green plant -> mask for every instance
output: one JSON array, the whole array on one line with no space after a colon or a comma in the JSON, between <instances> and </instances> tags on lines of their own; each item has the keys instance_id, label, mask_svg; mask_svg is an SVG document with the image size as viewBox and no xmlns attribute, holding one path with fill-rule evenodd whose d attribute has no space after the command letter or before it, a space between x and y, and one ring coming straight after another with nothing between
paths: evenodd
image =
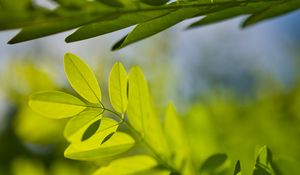
<instances>
[{"instance_id":1,"label":"green plant","mask_svg":"<svg viewBox=\"0 0 300 175\"><path fill-rule=\"evenodd\" d=\"M55 3L55 8L48 8L37 5L33 0L0 0L0 30L16 29L21 28L23 29L8 43L12 44L30 40L77 28L80 28L66 38L66 42L72 42L91 38L132 26L137 25L133 30L115 44L112 48L114 50L120 49L128 45L149 37L183 21L192 18L205 16L187 28L193 28L225 20L244 15L251 15L243 22L242 27L246 27L257 23L266 20L298 10L300 6L299 0L200 0L178 0L169 4L167 0L96 0L92 1L88 0L53 0L49 2Z\"/></svg>"},{"instance_id":2,"label":"green plant","mask_svg":"<svg viewBox=\"0 0 300 175\"><path fill-rule=\"evenodd\" d=\"M136 66L131 68L128 74L122 64L118 62L113 66L109 78L109 96L113 109L110 109L103 105L101 95L101 91L95 76L89 67L80 59L71 53L67 53L64 60L66 73L69 81L74 90L81 96L77 97L66 93L57 91L44 91L33 94L30 98L29 105L35 111L43 115L53 119L71 118L65 127L64 136L70 143L64 154L68 158L78 160L92 160L96 162L111 162L107 165L101 167L93 173L96 174L177 174L191 175L196 174L224 174L224 168L228 162L228 157L224 154L215 154L208 158L201 166L193 164L191 157L193 157L180 120L176 113L175 107L171 104L167 107L165 117L162 123L156 112L151 97L146 80L140 68ZM276 175L281 174L272 161L271 152L264 146L259 153L256 162L253 174L256 175L265 174ZM234 175L241 175L241 168L238 160L234 171ZM134 147L144 148L129 152ZM121 125L125 125L125 129L121 127Z\"/></svg>"}]
</instances>

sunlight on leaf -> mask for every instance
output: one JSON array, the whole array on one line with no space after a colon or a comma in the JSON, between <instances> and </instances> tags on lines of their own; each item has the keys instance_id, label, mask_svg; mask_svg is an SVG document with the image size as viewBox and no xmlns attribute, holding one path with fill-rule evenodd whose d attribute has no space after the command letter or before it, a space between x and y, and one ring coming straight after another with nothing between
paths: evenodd
<instances>
[{"instance_id":1,"label":"sunlight on leaf","mask_svg":"<svg viewBox=\"0 0 300 175\"><path fill-rule=\"evenodd\" d=\"M102 167L96 171L93 175L103 175L101 174L110 175L117 175L115 174L122 175L127 175L136 173L150 169L155 167L157 164L156 160L149 156L145 155L134 155L136 156L127 157L118 159L111 162L108 166Z\"/></svg>"},{"instance_id":2,"label":"sunlight on leaf","mask_svg":"<svg viewBox=\"0 0 300 175\"><path fill-rule=\"evenodd\" d=\"M32 109L40 114L50 118L57 119L65 118L73 116L79 113L85 109L86 105L82 101L75 97L66 93L57 91L46 91L42 92L36 93L30 96L29 105Z\"/></svg>"},{"instance_id":3,"label":"sunlight on leaf","mask_svg":"<svg viewBox=\"0 0 300 175\"><path fill-rule=\"evenodd\" d=\"M129 73L129 86L128 101L129 99L127 113L128 119L130 123L136 130L140 132L141 136L147 141L149 145L159 153L166 155L169 155L169 150L162 129L161 123L159 118L155 112L154 109L148 87L147 82L141 69L136 66L131 69Z\"/></svg>"},{"instance_id":4,"label":"sunlight on leaf","mask_svg":"<svg viewBox=\"0 0 300 175\"><path fill-rule=\"evenodd\" d=\"M119 62L117 62L113 67L110 73L109 80L109 95L111 103L114 109L118 112L124 114L127 108L128 101L127 98L127 74L125 69L121 63Z\"/></svg>"},{"instance_id":5,"label":"sunlight on leaf","mask_svg":"<svg viewBox=\"0 0 300 175\"><path fill-rule=\"evenodd\" d=\"M108 141L115 133L116 132L113 132L108 135L101 141L101 145Z\"/></svg>"},{"instance_id":6,"label":"sunlight on leaf","mask_svg":"<svg viewBox=\"0 0 300 175\"><path fill-rule=\"evenodd\" d=\"M81 142L83 137L90 125L101 119L101 123L97 129L96 131L95 129L93 134L101 133L100 132L105 136L108 134L117 130L119 123L116 121L112 119L104 117L101 116L101 112L100 112L96 110L91 109L84 111L79 114L70 120L69 121L66 126L64 134L68 141L73 142ZM83 140L85 141L90 138L90 137Z\"/></svg>"},{"instance_id":7,"label":"sunlight on leaf","mask_svg":"<svg viewBox=\"0 0 300 175\"><path fill-rule=\"evenodd\" d=\"M169 104L167 110L165 118L164 129L169 146L172 151L174 155L174 161L177 167L180 167L184 160L186 160L189 155L187 140L183 130L181 122L176 113L176 112L175 108L173 104Z\"/></svg>"},{"instance_id":8,"label":"sunlight on leaf","mask_svg":"<svg viewBox=\"0 0 300 175\"><path fill-rule=\"evenodd\" d=\"M87 64L83 62L80 58L70 53L66 53L68 54L65 54L64 62L65 70L66 74L71 85L74 89L80 95L88 101L95 104L96 103L100 103L101 101L101 93L99 85L97 80L94 74Z\"/></svg>"},{"instance_id":9,"label":"sunlight on leaf","mask_svg":"<svg viewBox=\"0 0 300 175\"><path fill-rule=\"evenodd\" d=\"M94 133L95 134L99 127L101 123L101 119L99 119L97 120L88 127L84 133L81 139L81 141L84 141L91 137Z\"/></svg>"},{"instance_id":10,"label":"sunlight on leaf","mask_svg":"<svg viewBox=\"0 0 300 175\"><path fill-rule=\"evenodd\" d=\"M75 143L70 144L68 148L66 149L64 154L67 158L79 160L91 160L107 158L113 156L117 155L124 152L128 150L133 146L135 142L133 138L127 134L126 134L122 132L116 132L109 140L102 144L100 144L103 139L103 135L99 134L94 135L86 141L85 142Z\"/></svg>"},{"instance_id":11,"label":"sunlight on leaf","mask_svg":"<svg viewBox=\"0 0 300 175\"><path fill-rule=\"evenodd\" d=\"M146 118L150 117L149 114L150 114L149 107L149 94L148 90L147 83L141 69L138 67L134 67L130 70L129 75L128 82L129 86L128 95L128 110L127 108L128 119L131 125L138 131L142 133L144 132L144 125Z\"/></svg>"}]
</instances>

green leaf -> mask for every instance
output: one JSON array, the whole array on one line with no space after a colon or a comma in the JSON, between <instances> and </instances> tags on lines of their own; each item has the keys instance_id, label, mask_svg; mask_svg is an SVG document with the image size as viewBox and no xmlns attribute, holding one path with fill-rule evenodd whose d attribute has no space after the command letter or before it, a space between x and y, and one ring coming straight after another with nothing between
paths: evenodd
<instances>
[{"instance_id":1,"label":"green leaf","mask_svg":"<svg viewBox=\"0 0 300 175\"><path fill-rule=\"evenodd\" d=\"M133 174L150 169L155 168L153 167L157 166L157 162L151 157L146 155L134 155L136 156L127 157L118 159L113 161L107 166L99 168L93 175L103 175L101 174L110 175L121 174L126 175Z\"/></svg>"},{"instance_id":2,"label":"green leaf","mask_svg":"<svg viewBox=\"0 0 300 175\"><path fill-rule=\"evenodd\" d=\"M266 147L268 146L263 146L260 150L256 160L256 163L254 168L253 175L275 175L272 165L273 164L272 160L272 156L271 151Z\"/></svg>"},{"instance_id":3,"label":"green leaf","mask_svg":"<svg viewBox=\"0 0 300 175\"><path fill-rule=\"evenodd\" d=\"M239 160L238 160L235 166L234 175L242 175L241 167L240 162Z\"/></svg>"},{"instance_id":4,"label":"green leaf","mask_svg":"<svg viewBox=\"0 0 300 175\"><path fill-rule=\"evenodd\" d=\"M42 92L36 93L30 96L29 105L32 109L40 114L50 118L57 119L65 118L73 116L79 113L85 109L86 108L86 104L77 98L69 94L63 92L55 91L46 91Z\"/></svg>"},{"instance_id":5,"label":"green leaf","mask_svg":"<svg viewBox=\"0 0 300 175\"><path fill-rule=\"evenodd\" d=\"M116 132L113 132L109 134L101 141L101 145L108 141L115 133Z\"/></svg>"},{"instance_id":6,"label":"green leaf","mask_svg":"<svg viewBox=\"0 0 300 175\"><path fill-rule=\"evenodd\" d=\"M144 132L144 125L146 118L150 117L149 114L150 114L149 110L149 95L147 83L141 69L136 66L130 69L128 80L129 89L128 92L128 110L127 108L128 119L131 125L138 131L142 133Z\"/></svg>"},{"instance_id":7,"label":"green leaf","mask_svg":"<svg viewBox=\"0 0 300 175\"><path fill-rule=\"evenodd\" d=\"M200 169L200 172L207 172L211 174L212 174L218 170L218 168L219 168L225 163L227 159L227 155L225 154L217 154L213 155L206 160L202 165Z\"/></svg>"},{"instance_id":8,"label":"green leaf","mask_svg":"<svg viewBox=\"0 0 300 175\"><path fill-rule=\"evenodd\" d=\"M124 114L127 108L128 101L127 98L127 74L125 69L121 63L119 62L117 62L113 67L110 73L109 80L109 95L111 103L114 109L118 112Z\"/></svg>"},{"instance_id":9,"label":"green leaf","mask_svg":"<svg viewBox=\"0 0 300 175\"><path fill-rule=\"evenodd\" d=\"M137 11L136 13L131 13L122 15L117 18L109 20L105 20L87 25L83 26L66 38L66 42L71 42L92 38L101 35L113 32L124 28L129 27L138 23L144 22L149 20L166 14L173 10L169 10L151 11L140 11L142 12Z\"/></svg>"},{"instance_id":10,"label":"green leaf","mask_svg":"<svg viewBox=\"0 0 300 175\"><path fill-rule=\"evenodd\" d=\"M192 17L198 13L199 13L200 9L198 8L189 8L187 9L180 9L170 13L166 15L137 25L129 34L119 41L113 46L112 50L115 50L120 49L128 45L143 39L149 37L166 29L188 18Z\"/></svg>"},{"instance_id":11,"label":"green leaf","mask_svg":"<svg viewBox=\"0 0 300 175\"><path fill-rule=\"evenodd\" d=\"M101 93L99 85L97 81L96 77L90 68L78 57L70 53L66 53L65 56L64 61L65 71L69 81L74 90L81 96L91 103L97 104L101 103Z\"/></svg>"},{"instance_id":12,"label":"green leaf","mask_svg":"<svg viewBox=\"0 0 300 175\"><path fill-rule=\"evenodd\" d=\"M101 114L102 113L99 109L95 109L91 108L82 112L76 116L71 119L70 119L65 128L64 135L67 140L73 143L76 142L81 142L84 135L87 131L87 130L91 125L97 121L101 120L100 126L96 129L98 130L93 130L93 135L94 135L101 132L104 136L116 131L119 125L120 124L116 121L112 119L106 117L102 117ZM92 135L91 136L85 139L85 141L91 137Z\"/></svg>"},{"instance_id":13,"label":"green leaf","mask_svg":"<svg viewBox=\"0 0 300 175\"><path fill-rule=\"evenodd\" d=\"M152 169L136 173L132 174L135 175L171 175L172 172L170 170L157 168L152 168Z\"/></svg>"},{"instance_id":14,"label":"green leaf","mask_svg":"<svg viewBox=\"0 0 300 175\"><path fill-rule=\"evenodd\" d=\"M75 20L67 19L67 17L47 18L43 18L39 19L39 23L34 23L31 25L26 26L15 36L7 43L9 44L13 44L31 40L47 36L54 34L72 29L80 26L93 21L94 19L95 21L95 17L87 16L85 16L81 14L77 15L74 15L73 18L75 19L76 16L76 20Z\"/></svg>"},{"instance_id":15,"label":"green leaf","mask_svg":"<svg viewBox=\"0 0 300 175\"><path fill-rule=\"evenodd\" d=\"M129 84L128 99L128 105L127 114L129 122L141 135L150 146L160 154L169 155L169 150L167 145L166 140L163 134L160 120L154 111L151 97L149 93L148 86L142 71L139 67L133 67L130 71L128 80Z\"/></svg>"},{"instance_id":16,"label":"green leaf","mask_svg":"<svg viewBox=\"0 0 300 175\"><path fill-rule=\"evenodd\" d=\"M219 9L214 9L211 14L209 14L202 18L198 21L191 24L188 28L200 27L201 26L219 22L243 15L251 14L259 11L270 6L271 4L268 2L260 2L256 3L250 4L246 6L238 6L224 9L223 6L219 7Z\"/></svg>"},{"instance_id":17,"label":"green leaf","mask_svg":"<svg viewBox=\"0 0 300 175\"><path fill-rule=\"evenodd\" d=\"M84 141L91 137L92 135L96 133L101 123L101 119L99 119L97 120L88 127L84 133L81 139L81 141Z\"/></svg>"},{"instance_id":18,"label":"green leaf","mask_svg":"<svg viewBox=\"0 0 300 175\"><path fill-rule=\"evenodd\" d=\"M118 7L122 7L123 5L120 1L116 0L98 0L98 1L108 5Z\"/></svg>"},{"instance_id":19,"label":"green leaf","mask_svg":"<svg viewBox=\"0 0 300 175\"><path fill-rule=\"evenodd\" d=\"M103 159L111 157L119 154L124 152L128 150L133 146L135 142L133 138L127 134L120 132L116 132L109 140L102 144L101 143L106 136L100 133L94 135L86 141L78 143L74 143L70 144L68 148L65 151L64 155L68 158L78 160L88 160Z\"/></svg>"},{"instance_id":20,"label":"green leaf","mask_svg":"<svg viewBox=\"0 0 300 175\"><path fill-rule=\"evenodd\" d=\"M169 0L141 0L142 2L147 4L155 6L159 6L167 3Z\"/></svg>"},{"instance_id":21,"label":"green leaf","mask_svg":"<svg viewBox=\"0 0 300 175\"><path fill-rule=\"evenodd\" d=\"M189 153L187 141L186 136L184 133L181 122L177 115L175 108L173 104L169 104L167 110L165 118L164 127L164 132L165 130L167 140L172 153L175 157L173 158L176 166L179 167L182 165L183 161L187 159L189 155Z\"/></svg>"},{"instance_id":22,"label":"green leaf","mask_svg":"<svg viewBox=\"0 0 300 175\"><path fill-rule=\"evenodd\" d=\"M242 26L245 27L255 24L264 20L269 19L282 15L298 10L299 10L300 6L300 1L298 0L291 0L289 1L283 1L283 2L276 5L271 6L259 12L252 15L246 19Z\"/></svg>"}]
</instances>

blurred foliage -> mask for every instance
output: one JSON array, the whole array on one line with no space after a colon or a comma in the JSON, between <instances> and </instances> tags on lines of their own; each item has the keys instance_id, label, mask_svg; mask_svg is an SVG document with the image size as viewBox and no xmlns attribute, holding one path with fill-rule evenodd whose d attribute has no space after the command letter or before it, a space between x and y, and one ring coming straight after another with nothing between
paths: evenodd
<instances>
[{"instance_id":1,"label":"blurred foliage","mask_svg":"<svg viewBox=\"0 0 300 175\"><path fill-rule=\"evenodd\" d=\"M168 0L84 0L48 0L48 6L42 5L33 0L0 0L0 30L18 29L22 29L14 38L9 41L10 44L26 41L78 28L75 32L66 38L66 42L72 42L91 38L136 25L134 29L124 37L117 42L112 48L114 50L120 49L128 45L144 39L169 28L187 19L198 17L204 17L190 25L189 28L197 27L237 17L243 15L249 15L242 25L244 27L250 26L259 22L289 13L299 9L300 5L299 0L241 0L237 1L225 0L179 0L168 3Z\"/></svg>"},{"instance_id":2,"label":"blurred foliage","mask_svg":"<svg viewBox=\"0 0 300 175\"><path fill-rule=\"evenodd\" d=\"M29 174L27 175L62 174L83 174L82 169L83 165L78 166L78 165L66 160L62 160L59 155L62 154L65 143L62 132L66 121L54 121L41 116L31 110L28 105L28 95L37 90L54 89L59 89L56 82L43 70L36 65L31 59L24 60L15 62L8 65L1 76L1 80L5 82L1 87L1 91L4 93L7 104L8 102L6 113L3 112L1 116L5 118L3 128L0 133L0 174L6 175L10 174L14 175Z\"/></svg>"},{"instance_id":3,"label":"blurred foliage","mask_svg":"<svg viewBox=\"0 0 300 175\"><path fill-rule=\"evenodd\" d=\"M299 126L300 118L300 87L297 83L292 89L284 91L273 83L272 87L266 88L264 83L264 88L258 88L254 97L243 97L225 89L213 90L186 109L181 111L179 121L184 126L180 130L173 118L173 108L168 106L169 119L173 122L171 126L164 126L173 129L174 134L181 135L181 130L186 133L186 141L189 147L193 166L202 174L233 174L237 160L240 160L240 169L243 174L251 174L261 161L271 159L263 156L272 157L272 163L262 163L271 168L274 174L299 174L300 152L298 145L300 132ZM0 174L24 174L41 175L48 174L52 175L67 174L89 174L101 166L97 173L110 172L112 168L117 171L127 161L140 163L144 161L139 160L139 156L135 158L126 157L146 152L140 145L125 154L108 159L100 161L95 161L87 163L72 161L63 158L63 151L67 145L63 138L63 131L66 121L65 119L56 121L42 117L29 109L27 103L29 94L42 90L60 90L72 92L68 87L62 87L49 75L53 74L44 71L32 61L25 60L21 62L12 63L2 75L2 81L6 83L1 87L5 93L7 101L10 105L5 117L7 118L5 128L0 133ZM168 175L168 170L162 170L155 168L146 172L150 174L160 172ZM146 157L145 167L155 167L158 165ZM158 114L164 113L165 107L158 106ZM179 153L185 154L186 149L179 149L174 146L175 150L180 150ZM103 94L103 99L107 105L109 98ZM269 155L265 145L272 150L273 155ZM168 138L174 143L170 132ZM151 88L153 93L160 90ZM163 101L167 97L160 96ZM120 128L126 132L129 131L124 128ZM86 139L92 134L87 134ZM255 171L259 173L260 169ZM160 105L166 104L156 103Z\"/></svg>"},{"instance_id":4,"label":"blurred foliage","mask_svg":"<svg viewBox=\"0 0 300 175\"><path fill-rule=\"evenodd\" d=\"M235 168L235 173L252 174L255 163L261 165L260 161L267 158L262 158L267 151L265 146L259 151L257 150L265 144L273 151L273 156L266 154L268 158L273 163L264 163L268 166L272 166L272 174L298 174L299 170L298 165L300 161L300 151L298 148L298 137L300 132L297 126L299 125L299 96L300 88L296 85L295 88L287 92L274 88L277 91L273 93L268 92L266 96L262 95L265 90L260 90L255 98L251 98L241 99L229 91L219 90L202 97L201 101L190 106L185 112L181 112L182 116L177 122L175 116L173 107L169 105L165 119L170 125L163 126L169 131L167 139L172 145L177 155L181 154L183 155L190 154L193 167L199 170L199 174L233 174ZM37 172L36 174L49 173L54 172L60 174L56 171L52 170L52 164L56 164L56 159L62 157L62 151L65 146L64 142L58 138L52 136L59 135L63 130L58 131L51 124L52 120L48 119L43 126L49 125L49 132L42 131L38 135L32 134L27 138L25 133L35 132L31 128L39 130L47 129L47 127L42 127L34 126L36 123L34 118L24 117L28 120L28 124L22 126L14 125L14 128L26 128L14 130L20 139L31 144L50 142L52 144L62 142L62 146L53 154L53 145L49 149L49 144L44 150L30 145L23 148L28 152L32 152L42 157L53 155L50 166L49 165L49 160L40 162L41 166L37 166L35 170L30 170L32 162L43 160L34 158L24 158L27 154L20 158L20 153L15 153L16 162L24 161L28 171ZM144 152L143 148L138 146L120 157L115 155L112 159L97 160L87 168L86 173L95 171L98 166L103 165L95 173L112 173L118 171L118 168L130 170L134 170L134 167L129 168L121 162L125 161L135 162L135 157L122 157L125 156L130 156ZM80 132L85 135L80 142L90 138L96 132L91 126L96 122L92 121ZM143 155L137 155L137 164L147 160ZM149 158L149 167L147 163L143 164L146 169L150 167L156 167L158 163L152 163ZM112 106L121 112L123 108L119 106L117 99ZM151 174L160 172L168 174L167 170L163 171L154 168L150 173ZM176 143L179 136L184 138L184 142ZM16 164L13 158L9 163L12 168ZM187 143L191 150L187 152L185 145L181 143ZM107 121L102 119L100 127L106 126L105 121ZM62 166L61 171L69 171L67 167ZM242 165L236 164L234 163L239 159ZM182 132L186 133L187 137L180 136ZM89 96L83 95L90 100L94 100ZM105 95L103 101L109 100ZM26 113L20 112L19 115L25 115ZM21 107L25 112L27 107ZM260 170L255 170L256 174L260 172ZM184 123L183 129L179 126ZM66 163L71 167L75 165ZM19 118L19 123L24 122ZM51 130L56 134L51 135ZM64 89L56 87L52 89ZM258 158L253 154L256 152ZM14 170L10 172L16 172L19 170ZM177 148L175 145L181 145ZM37 71L34 75L38 75ZM111 74L113 77L117 75ZM142 156L141 161L139 156ZM14 88L8 88L14 90Z\"/></svg>"}]
</instances>

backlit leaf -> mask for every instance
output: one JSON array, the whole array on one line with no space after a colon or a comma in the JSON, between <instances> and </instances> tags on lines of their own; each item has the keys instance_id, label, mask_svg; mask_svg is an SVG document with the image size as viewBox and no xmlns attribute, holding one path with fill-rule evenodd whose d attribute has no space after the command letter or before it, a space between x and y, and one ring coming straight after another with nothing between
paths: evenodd
<instances>
[{"instance_id":1,"label":"backlit leaf","mask_svg":"<svg viewBox=\"0 0 300 175\"><path fill-rule=\"evenodd\" d=\"M36 93L30 96L29 105L32 109L40 114L50 118L57 119L65 118L73 116L79 113L85 109L86 108L86 104L77 98L69 94L63 92L55 91L46 91L42 92Z\"/></svg>"},{"instance_id":2,"label":"backlit leaf","mask_svg":"<svg viewBox=\"0 0 300 175\"><path fill-rule=\"evenodd\" d=\"M102 117L101 114L102 112L97 109L98 110L93 109L89 109L82 112L76 116L71 119L70 119L65 128L64 135L67 139L68 141L73 142L81 142L87 129L89 128L91 124L95 123L97 121L101 120L100 126L95 131L93 134L101 133L105 136L112 132L114 132L117 130L119 123L116 121L112 119L106 117ZM85 140L90 138L90 137L85 139Z\"/></svg>"},{"instance_id":3,"label":"backlit leaf","mask_svg":"<svg viewBox=\"0 0 300 175\"><path fill-rule=\"evenodd\" d=\"M113 132L109 134L101 141L101 145L108 141L115 133L116 132Z\"/></svg>"},{"instance_id":4,"label":"backlit leaf","mask_svg":"<svg viewBox=\"0 0 300 175\"><path fill-rule=\"evenodd\" d=\"M149 114L150 114L149 103L149 94L148 90L147 83L141 69L138 67L134 67L130 70L128 80L129 87L128 94L128 110L127 108L128 119L131 125L138 131L142 133L144 132L144 125L146 118L150 117Z\"/></svg>"},{"instance_id":5,"label":"backlit leaf","mask_svg":"<svg viewBox=\"0 0 300 175\"><path fill-rule=\"evenodd\" d=\"M68 54L65 54L64 62L65 70L66 74L71 85L74 89L80 95L88 101L92 103L100 103L101 101L101 93L100 88L95 75L94 74L87 64L83 62L80 58L70 53L66 53Z\"/></svg>"},{"instance_id":6,"label":"backlit leaf","mask_svg":"<svg viewBox=\"0 0 300 175\"><path fill-rule=\"evenodd\" d=\"M173 161L174 161L177 167L180 167L183 161L187 159L189 153L188 148L187 140L183 130L181 122L176 113L175 108L173 104L169 104L167 110L165 118L164 126L164 130L166 134L167 142L168 140L169 147L174 155Z\"/></svg>"},{"instance_id":7,"label":"backlit leaf","mask_svg":"<svg viewBox=\"0 0 300 175\"><path fill-rule=\"evenodd\" d=\"M171 171L167 169L154 168L152 169L136 173L133 174L135 175L171 175L172 172Z\"/></svg>"},{"instance_id":8,"label":"backlit leaf","mask_svg":"<svg viewBox=\"0 0 300 175\"><path fill-rule=\"evenodd\" d=\"M126 111L128 102L127 97L127 74L125 69L121 63L119 62L117 62L113 67L110 73L109 80L109 95L111 103L114 109L118 112L123 114Z\"/></svg>"},{"instance_id":9,"label":"backlit leaf","mask_svg":"<svg viewBox=\"0 0 300 175\"><path fill-rule=\"evenodd\" d=\"M84 141L91 137L94 133L95 134L99 127L101 123L101 119L99 119L97 120L88 127L84 133L81 139L81 141Z\"/></svg>"},{"instance_id":10,"label":"backlit leaf","mask_svg":"<svg viewBox=\"0 0 300 175\"><path fill-rule=\"evenodd\" d=\"M133 67L130 71L128 81L129 82L128 103L127 115L130 123L141 135L150 146L159 153L169 155L169 150L167 146L166 140L162 131L161 123L153 108L152 100L148 90L148 86L142 71L139 67Z\"/></svg>"},{"instance_id":11,"label":"backlit leaf","mask_svg":"<svg viewBox=\"0 0 300 175\"><path fill-rule=\"evenodd\" d=\"M108 166L102 167L96 171L93 175L103 175L101 174L110 175L120 174L127 175L132 174L147 170L153 168L157 165L157 163L152 157L145 155L134 155L136 156L127 157L118 159L111 162Z\"/></svg>"},{"instance_id":12,"label":"backlit leaf","mask_svg":"<svg viewBox=\"0 0 300 175\"><path fill-rule=\"evenodd\" d=\"M103 159L120 154L128 150L133 146L135 142L133 138L127 134L120 132L116 132L109 140L102 144L101 143L104 138L101 134L101 132L99 133L94 135L86 141L78 143L74 143L70 144L68 148L66 149L64 154L67 158L79 160L88 160Z\"/></svg>"}]
</instances>

